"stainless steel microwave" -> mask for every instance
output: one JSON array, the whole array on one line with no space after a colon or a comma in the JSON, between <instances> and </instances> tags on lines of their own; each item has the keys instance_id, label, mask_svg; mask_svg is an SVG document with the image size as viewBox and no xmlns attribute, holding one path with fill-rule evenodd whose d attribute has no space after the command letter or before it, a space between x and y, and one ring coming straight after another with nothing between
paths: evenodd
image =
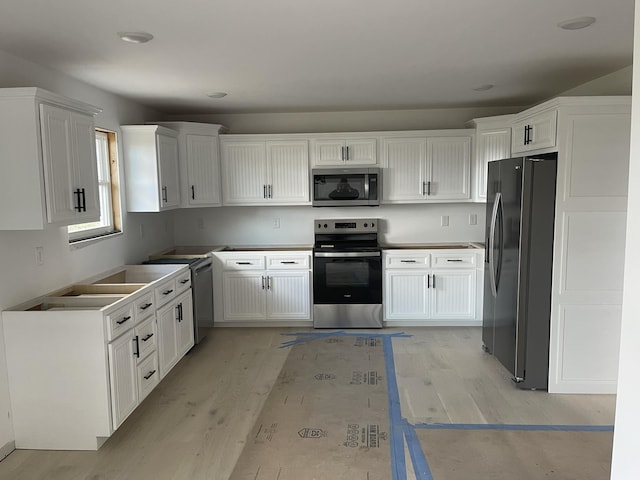
<instances>
[{"instance_id":1,"label":"stainless steel microwave","mask_svg":"<svg viewBox=\"0 0 640 480\"><path fill-rule=\"evenodd\" d=\"M351 168L347 169L312 169L312 183L313 187L312 202L313 207L330 206L378 206L380 202L381 190L381 173L379 168Z\"/></svg>"}]
</instances>

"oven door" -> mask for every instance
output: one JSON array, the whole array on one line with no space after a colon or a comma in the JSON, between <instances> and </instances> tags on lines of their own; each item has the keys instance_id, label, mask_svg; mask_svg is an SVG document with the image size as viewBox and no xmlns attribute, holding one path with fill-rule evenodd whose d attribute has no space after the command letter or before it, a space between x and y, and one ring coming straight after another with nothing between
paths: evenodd
<instances>
[{"instance_id":1,"label":"oven door","mask_svg":"<svg viewBox=\"0 0 640 480\"><path fill-rule=\"evenodd\" d=\"M325 304L382 304L382 260L380 251L372 251L368 252L314 252L313 286L314 296L314 304L318 305Z\"/></svg>"}]
</instances>

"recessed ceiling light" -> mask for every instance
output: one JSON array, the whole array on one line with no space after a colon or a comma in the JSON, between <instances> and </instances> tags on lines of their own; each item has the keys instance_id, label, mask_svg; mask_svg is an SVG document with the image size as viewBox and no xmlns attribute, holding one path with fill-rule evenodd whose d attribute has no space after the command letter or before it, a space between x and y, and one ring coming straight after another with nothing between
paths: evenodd
<instances>
[{"instance_id":1,"label":"recessed ceiling light","mask_svg":"<svg viewBox=\"0 0 640 480\"><path fill-rule=\"evenodd\" d=\"M569 30L576 30L580 29L585 28L596 22L596 18L588 16L584 16L586 17L582 17L566 20L558 23L557 26L562 29Z\"/></svg>"},{"instance_id":2,"label":"recessed ceiling light","mask_svg":"<svg viewBox=\"0 0 640 480\"><path fill-rule=\"evenodd\" d=\"M474 91L478 91L480 92L487 91L495 87L494 86L493 84L485 84L477 87L473 88Z\"/></svg>"},{"instance_id":3,"label":"recessed ceiling light","mask_svg":"<svg viewBox=\"0 0 640 480\"><path fill-rule=\"evenodd\" d=\"M212 92L207 94L208 97L216 99L218 98L222 98L228 95L227 94L226 92Z\"/></svg>"},{"instance_id":4,"label":"recessed ceiling light","mask_svg":"<svg viewBox=\"0 0 640 480\"><path fill-rule=\"evenodd\" d=\"M125 41L125 42L137 44L146 43L153 39L153 35L147 32L118 32L117 34L121 40Z\"/></svg>"}]
</instances>

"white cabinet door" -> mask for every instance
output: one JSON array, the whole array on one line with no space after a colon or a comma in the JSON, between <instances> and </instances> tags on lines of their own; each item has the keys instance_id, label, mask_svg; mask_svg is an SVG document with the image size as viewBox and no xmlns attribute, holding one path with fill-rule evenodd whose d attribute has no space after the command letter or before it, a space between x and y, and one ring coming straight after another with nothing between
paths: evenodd
<instances>
[{"instance_id":1,"label":"white cabinet door","mask_svg":"<svg viewBox=\"0 0 640 480\"><path fill-rule=\"evenodd\" d=\"M375 165L377 162L377 138L324 138L322 139L314 139L312 142L313 162L314 166L337 166L360 165Z\"/></svg>"},{"instance_id":2,"label":"white cabinet door","mask_svg":"<svg viewBox=\"0 0 640 480\"><path fill-rule=\"evenodd\" d=\"M221 204L219 153L218 137L211 135L202 135L188 134L184 137L186 142L187 183L188 206L216 206Z\"/></svg>"},{"instance_id":3,"label":"white cabinet door","mask_svg":"<svg viewBox=\"0 0 640 480\"><path fill-rule=\"evenodd\" d=\"M70 224L98 220L100 214L99 207L95 137L93 118L70 111L66 109L46 104L41 104L41 128L48 223Z\"/></svg>"},{"instance_id":4,"label":"white cabinet door","mask_svg":"<svg viewBox=\"0 0 640 480\"><path fill-rule=\"evenodd\" d=\"M430 310L428 290L428 272L412 270L410 271L396 271L390 270L385 273L385 318L388 320L400 319L405 320L410 319L423 320L428 318Z\"/></svg>"},{"instance_id":5,"label":"white cabinet door","mask_svg":"<svg viewBox=\"0 0 640 480\"><path fill-rule=\"evenodd\" d=\"M420 201L424 200L426 175L427 142L425 136L416 138L384 138L381 143L384 172L383 189L384 193L383 200L388 201L409 202Z\"/></svg>"},{"instance_id":6,"label":"white cabinet door","mask_svg":"<svg viewBox=\"0 0 640 480\"><path fill-rule=\"evenodd\" d=\"M513 125L512 150L513 154L527 152L556 146L557 124L557 109L553 109L548 111L529 116L516 121Z\"/></svg>"},{"instance_id":7,"label":"white cabinet door","mask_svg":"<svg viewBox=\"0 0 640 480\"><path fill-rule=\"evenodd\" d=\"M179 358L177 339L177 330L176 325L177 321L176 304L174 300L157 311L158 351L160 374L160 378L164 378L166 375L177 362Z\"/></svg>"},{"instance_id":8,"label":"white cabinet door","mask_svg":"<svg viewBox=\"0 0 640 480\"><path fill-rule=\"evenodd\" d=\"M265 203L267 199L267 169L265 147L265 142L224 142L222 149L223 193L223 204Z\"/></svg>"},{"instance_id":9,"label":"white cabinet door","mask_svg":"<svg viewBox=\"0 0 640 480\"><path fill-rule=\"evenodd\" d=\"M476 167L477 171L476 176L477 201L486 201L487 191L487 173L488 163L495 160L506 159L511 157L511 127L504 127L502 128L478 129L476 133Z\"/></svg>"},{"instance_id":10,"label":"white cabinet door","mask_svg":"<svg viewBox=\"0 0 640 480\"><path fill-rule=\"evenodd\" d=\"M71 113L72 138L73 142L75 180L77 188L81 189L82 205L82 211L76 214L76 223L85 222L89 222L100 218L100 203L98 181L96 150L95 128L93 118L89 116L76 113Z\"/></svg>"},{"instance_id":11,"label":"white cabinet door","mask_svg":"<svg viewBox=\"0 0 640 480\"><path fill-rule=\"evenodd\" d=\"M267 278L267 318L273 320L310 320L310 271L282 271L280 272L269 272Z\"/></svg>"},{"instance_id":12,"label":"white cabinet door","mask_svg":"<svg viewBox=\"0 0 640 480\"><path fill-rule=\"evenodd\" d=\"M470 181L471 137L435 137L427 139L427 163L428 167L427 190L427 200L461 200L470 198Z\"/></svg>"},{"instance_id":13,"label":"white cabinet door","mask_svg":"<svg viewBox=\"0 0 640 480\"><path fill-rule=\"evenodd\" d=\"M268 141L266 145L266 157L268 168L268 198L270 202L274 202L290 204L306 204L310 203L309 190L310 179L309 174L308 141Z\"/></svg>"},{"instance_id":14,"label":"white cabinet door","mask_svg":"<svg viewBox=\"0 0 640 480\"><path fill-rule=\"evenodd\" d=\"M458 320L465 319L474 320L476 316L476 270L432 270L430 282L431 307L430 318L436 320L448 320L446 319Z\"/></svg>"},{"instance_id":15,"label":"white cabinet door","mask_svg":"<svg viewBox=\"0 0 640 480\"><path fill-rule=\"evenodd\" d=\"M159 171L161 203L161 210L169 209L179 207L180 201L178 163L178 151L177 138L158 134L157 137L157 144L159 167Z\"/></svg>"},{"instance_id":16,"label":"white cabinet door","mask_svg":"<svg viewBox=\"0 0 640 480\"><path fill-rule=\"evenodd\" d=\"M266 317L266 297L265 293L266 285L266 277L264 271L256 272L248 272L224 272L223 277L223 295L224 319L228 321L235 320L264 320Z\"/></svg>"},{"instance_id":17,"label":"white cabinet door","mask_svg":"<svg viewBox=\"0 0 640 480\"><path fill-rule=\"evenodd\" d=\"M109 364L111 391L111 399L113 422L113 428L116 429L136 407L138 402L138 396L136 380L137 373L136 362L136 357L134 354L134 342L133 333L129 332L108 345Z\"/></svg>"},{"instance_id":18,"label":"white cabinet door","mask_svg":"<svg viewBox=\"0 0 640 480\"><path fill-rule=\"evenodd\" d=\"M194 345L194 331L193 316L192 293L191 288L180 295L176 300L178 311L178 321L176 325L177 333L177 348L179 358L182 358Z\"/></svg>"}]
</instances>

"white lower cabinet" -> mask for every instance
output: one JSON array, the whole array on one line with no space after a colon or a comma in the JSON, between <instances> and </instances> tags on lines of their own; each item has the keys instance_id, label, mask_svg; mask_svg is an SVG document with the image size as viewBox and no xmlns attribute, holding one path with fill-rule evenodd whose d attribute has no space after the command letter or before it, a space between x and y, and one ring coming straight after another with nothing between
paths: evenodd
<instances>
[{"instance_id":1,"label":"white lower cabinet","mask_svg":"<svg viewBox=\"0 0 640 480\"><path fill-rule=\"evenodd\" d=\"M189 267L172 265L134 265L115 272L109 272L98 281L70 286L2 312L9 389L16 448L62 450L97 450L113 433L155 387L161 378L159 360L171 357L171 365L165 365L166 372L173 367L193 344L192 299L188 282L181 282L190 275ZM168 290L178 291L163 297Z\"/></svg>"},{"instance_id":2,"label":"white lower cabinet","mask_svg":"<svg viewBox=\"0 0 640 480\"><path fill-rule=\"evenodd\" d=\"M164 378L168 373L194 344L193 320L191 288L181 294L172 301L158 310L159 361L160 378Z\"/></svg>"},{"instance_id":3,"label":"white lower cabinet","mask_svg":"<svg viewBox=\"0 0 640 480\"><path fill-rule=\"evenodd\" d=\"M477 286L477 265L481 255L475 252L462 253L438 249L435 254L425 250L407 250L385 251L384 302L386 323L390 325L394 323L408 325L474 325L481 321L482 313L478 311L477 293L481 290Z\"/></svg>"},{"instance_id":4,"label":"white lower cabinet","mask_svg":"<svg viewBox=\"0 0 640 480\"><path fill-rule=\"evenodd\" d=\"M238 253L234 252L218 252L213 254L216 259L214 271L216 289L214 292L217 321L230 322L253 322L272 325L277 322L311 322L311 289L310 252L282 252L267 254L255 251Z\"/></svg>"}]
</instances>

